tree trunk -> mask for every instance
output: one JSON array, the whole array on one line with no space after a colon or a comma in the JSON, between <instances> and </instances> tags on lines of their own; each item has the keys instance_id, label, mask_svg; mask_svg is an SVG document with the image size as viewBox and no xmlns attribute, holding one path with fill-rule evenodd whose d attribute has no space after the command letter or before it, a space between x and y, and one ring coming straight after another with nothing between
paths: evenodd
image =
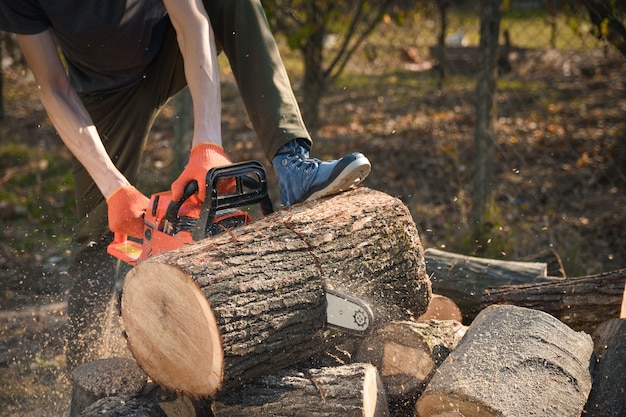
<instances>
[{"instance_id":1,"label":"tree trunk","mask_svg":"<svg viewBox=\"0 0 626 417\"><path fill-rule=\"evenodd\" d=\"M475 169L472 199L471 222L474 231L474 235L480 244L483 239L487 209L490 202L494 176L494 153L495 133L494 129L496 81L497 71L497 56L500 20L500 8L501 0L485 0L480 2L480 70L476 87L476 104L475 159L474 165Z\"/></svg>"},{"instance_id":2,"label":"tree trunk","mask_svg":"<svg viewBox=\"0 0 626 417\"><path fill-rule=\"evenodd\" d=\"M385 417L389 415L386 395L378 373L372 365L360 363L336 367L283 372L279 374L264 376L238 390L220 397L213 405L213 413L215 417L245 417L254 416L291 417L295 416L358 417Z\"/></svg>"},{"instance_id":3,"label":"tree trunk","mask_svg":"<svg viewBox=\"0 0 626 417\"><path fill-rule=\"evenodd\" d=\"M580 416L591 388L591 377L589 373L589 361L593 348L591 337L587 334L575 332L551 316L542 312L513 306L491 306L481 312L476 318L461 341L439 368L416 404L416 410L420 417L439 416L443 415L473 417L506 416L528 416L557 417Z\"/></svg>"},{"instance_id":4,"label":"tree trunk","mask_svg":"<svg viewBox=\"0 0 626 417\"><path fill-rule=\"evenodd\" d=\"M426 275L421 244L409 211L400 201L383 193L361 188L331 198L306 203L277 212L259 221L209 239L152 258L139 264L127 274L122 301L122 316L130 351L143 369L161 385L195 396L212 396L218 391L295 363L324 349L325 338L337 344L350 333L324 330L326 320L325 291L333 290L361 299L371 307L374 325L391 320L407 320L421 315L427 308L431 296L430 283Z\"/></svg>"},{"instance_id":5,"label":"tree trunk","mask_svg":"<svg viewBox=\"0 0 626 417\"><path fill-rule=\"evenodd\" d=\"M141 392L147 384L147 377L140 369L132 359L118 358L109 358L81 364L72 372L72 390L69 417L76 417L86 408L102 398L117 395L132 395Z\"/></svg>"},{"instance_id":6,"label":"tree trunk","mask_svg":"<svg viewBox=\"0 0 626 417\"><path fill-rule=\"evenodd\" d=\"M312 31L301 48L304 58L304 75L302 83L303 94L302 113L308 129L314 133L319 127L319 109L321 100L327 87L328 82L324 73L323 64L324 43L325 33L324 12L320 3L316 2L308 2L307 22Z\"/></svg>"},{"instance_id":7,"label":"tree trunk","mask_svg":"<svg viewBox=\"0 0 626 417\"><path fill-rule=\"evenodd\" d=\"M594 25L600 37L604 38L616 48L622 55L626 57L626 28L622 22L616 15L618 13L617 6L611 5L613 3L596 0L587 0L583 3L587 10L591 21Z\"/></svg>"},{"instance_id":8,"label":"tree trunk","mask_svg":"<svg viewBox=\"0 0 626 417\"><path fill-rule=\"evenodd\" d=\"M460 308L466 322L469 323L481 309L480 300L481 295L485 288L509 285L543 282L551 282L558 278L545 277L547 267L545 263L533 262L520 262L489 259L450 253L436 249L428 248L424 255L428 274L431 278L433 292L451 298Z\"/></svg>"},{"instance_id":9,"label":"tree trunk","mask_svg":"<svg viewBox=\"0 0 626 417\"><path fill-rule=\"evenodd\" d=\"M585 277L571 278L557 281L514 286L504 286L496 288L485 288L482 297L483 306L494 304L510 304L540 310L552 315L571 327L592 334L599 324L610 319L619 317L626 278L626 269L614 271Z\"/></svg>"},{"instance_id":10,"label":"tree trunk","mask_svg":"<svg viewBox=\"0 0 626 417\"><path fill-rule=\"evenodd\" d=\"M370 363L377 367L387 394L391 397L398 398L415 397L422 392L435 369L456 346L465 333L465 327L456 321L433 321L423 322L398 321L385 323L375 329L360 342L354 356L354 361Z\"/></svg>"},{"instance_id":11,"label":"tree trunk","mask_svg":"<svg viewBox=\"0 0 626 417\"><path fill-rule=\"evenodd\" d=\"M626 415L626 360L626 319L613 319L603 326L596 338L601 341L602 351L593 369L593 386L585 410L585 416L592 417L601 417L622 416Z\"/></svg>"}]
</instances>

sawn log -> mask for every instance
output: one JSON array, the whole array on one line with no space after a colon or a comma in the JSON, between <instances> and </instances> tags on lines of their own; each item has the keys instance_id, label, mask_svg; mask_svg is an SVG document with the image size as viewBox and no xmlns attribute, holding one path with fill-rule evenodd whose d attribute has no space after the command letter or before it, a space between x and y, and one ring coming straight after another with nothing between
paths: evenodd
<instances>
[{"instance_id":1,"label":"sawn log","mask_svg":"<svg viewBox=\"0 0 626 417\"><path fill-rule=\"evenodd\" d=\"M72 387L69 417L76 417L86 408L100 399L113 396L131 396L137 394L143 390L147 383L147 378L131 358L108 358L90 362L86 362L78 366L72 373Z\"/></svg>"},{"instance_id":2,"label":"sawn log","mask_svg":"<svg viewBox=\"0 0 626 417\"><path fill-rule=\"evenodd\" d=\"M521 307L500 305L487 307L476 318L461 341L440 366L416 404L416 411L420 417L441 416L489 417L506 416L580 417L591 388L591 378L589 364L593 349L593 342L590 336L582 332L576 332L546 313Z\"/></svg>"},{"instance_id":3,"label":"sawn log","mask_svg":"<svg viewBox=\"0 0 626 417\"><path fill-rule=\"evenodd\" d=\"M510 304L540 310L552 315L574 329L585 331L591 335L600 323L615 318L619 318L626 277L626 268L596 275L572 278L550 282L512 286L505 286L485 289L481 299L483 306L494 304Z\"/></svg>"},{"instance_id":4,"label":"sawn log","mask_svg":"<svg viewBox=\"0 0 626 417\"><path fill-rule=\"evenodd\" d=\"M260 377L258 380L220 398L213 403L212 410L215 417L285 416L366 417L388 417L389 413L385 391L375 367L369 364L357 363L348 365L300 371L291 370Z\"/></svg>"},{"instance_id":5,"label":"sawn log","mask_svg":"<svg viewBox=\"0 0 626 417\"><path fill-rule=\"evenodd\" d=\"M465 334L466 327L457 321L449 320L442 321L433 320L424 322L401 321L388 322L380 325L358 342L358 347L353 357L353 361L371 363L377 368L388 396L395 400L399 399L416 398L423 390L436 368L456 346Z\"/></svg>"},{"instance_id":6,"label":"sawn log","mask_svg":"<svg viewBox=\"0 0 626 417\"><path fill-rule=\"evenodd\" d=\"M546 282L561 281L559 277L547 277L547 264L543 262L525 262L500 260L476 257L447 252L429 247L425 252L425 258L427 273L431 279L433 292L450 298L457 304L463 315L465 324L469 324L472 320L481 310L481 295L484 289L488 287Z\"/></svg>"},{"instance_id":7,"label":"sawn log","mask_svg":"<svg viewBox=\"0 0 626 417\"><path fill-rule=\"evenodd\" d=\"M163 386L193 396L214 396L218 391L296 363L323 350L326 338L338 341L349 333L326 329L325 292L330 289L364 300L373 310L373 325L392 320L405 320L419 316L426 311L431 295L430 283L426 275L421 243L409 210L399 200L381 192L360 188L331 198L310 202L279 211L256 222L142 262L129 272L125 280L122 302L122 319L130 350L137 362L151 378Z\"/></svg>"},{"instance_id":8,"label":"sawn log","mask_svg":"<svg viewBox=\"0 0 626 417\"><path fill-rule=\"evenodd\" d=\"M600 346L596 346L597 361L593 368L593 386L586 406L584 415L590 417L601 417L622 416L626 415L626 319L616 318L604 323L598 330L595 336Z\"/></svg>"}]
</instances>

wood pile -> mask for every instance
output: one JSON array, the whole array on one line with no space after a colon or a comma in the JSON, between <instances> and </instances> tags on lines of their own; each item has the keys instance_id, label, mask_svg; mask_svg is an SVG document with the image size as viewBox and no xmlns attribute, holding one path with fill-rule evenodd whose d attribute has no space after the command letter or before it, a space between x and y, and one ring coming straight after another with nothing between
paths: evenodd
<instances>
[{"instance_id":1,"label":"wood pile","mask_svg":"<svg viewBox=\"0 0 626 417\"><path fill-rule=\"evenodd\" d=\"M626 319L619 319L625 292L626 270L591 277L569 278L547 276L545 262L507 262L467 257L423 248L409 210L397 199L363 187L337 196L284 209L256 222L142 262L126 276L121 308L124 333L130 358L111 358L83 364L74 372L71 417L128 415L147 416L450 416L613 416L626 415ZM362 330L327 324L327 293L344 294L369 306L368 315L346 317L364 326Z\"/></svg>"}]
</instances>

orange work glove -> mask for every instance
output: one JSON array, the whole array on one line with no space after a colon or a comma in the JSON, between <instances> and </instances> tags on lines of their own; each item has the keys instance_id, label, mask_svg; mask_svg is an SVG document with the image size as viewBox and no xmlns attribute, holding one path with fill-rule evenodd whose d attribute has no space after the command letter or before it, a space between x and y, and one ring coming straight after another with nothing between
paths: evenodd
<instances>
[{"instance_id":1,"label":"orange work glove","mask_svg":"<svg viewBox=\"0 0 626 417\"><path fill-rule=\"evenodd\" d=\"M206 175L211 168L223 166L232 164L232 162L226 155L223 148L219 145L210 142L206 142L194 146L191 150L189 161L181 174L172 184L172 200L175 201L181 200L185 186L195 179L198 183L198 197L200 201L204 201L206 192ZM224 193L233 192L235 185L234 181L220 181L218 192Z\"/></svg>"},{"instance_id":2,"label":"orange work glove","mask_svg":"<svg viewBox=\"0 0 626 417\"><path fill-rule=\"evenodd\" d=\"M115 233L122 234L142 239L144 232L144 221L143 216L148 206L150 200L136 189L133 185L119 187L107 200L109 228Z\"/></svg>"}]
</instances>

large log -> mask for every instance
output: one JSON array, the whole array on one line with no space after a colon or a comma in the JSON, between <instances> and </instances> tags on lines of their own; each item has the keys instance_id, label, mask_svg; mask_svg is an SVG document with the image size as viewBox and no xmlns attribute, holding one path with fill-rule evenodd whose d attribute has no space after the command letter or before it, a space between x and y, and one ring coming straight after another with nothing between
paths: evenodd
<instances>
[{"instance_id":1,"label":"large log","mask_svg":"<svg viewBox=\"0 0 626 417\"><path fill-rule=\"evenodd\" d=\"M619 318L626 277L626 269L614 271L591 276L572 278L551 282L512 286L505 286L493 288L486 288L482 296L482 302L483 306L494 304L510 304L544 311L556 317L571 327L592 334L598 325L605 321L615 318Z\"/></svg>"},{"instance_id":2,"label":"large log","mask_svg":"<svg viewBox=\"0 0 626 417\"><path fill-rule=\"evenodd\" d=\"M380 378L375 368L369 364L353 364L342 366L301 371L287 371L261 377L253 383L220 397L213 405L212 410L215 417L237 417L262 416L285 417L306 416L345 417L385 417L389 415L386 395Z\"/></svg>"},{"instance_id":3,"label":"large log","mask_svg":"<svg viewBox=\"0 0 626 417\"><path fill-rule=\"evenodd\" d=\"M591 388L591 378L589 364L593 348L591 337L583 332L576 332L548 314L539 311L513 306L490 306L481 312L470 326L465 336L438 369L416 404L416 412L421 417L440 416L491 417L535 416L550 417L576 417L581 414Z\"/></svg>"},{"instance_id":4,"label":"large log","mask_svg":"<svg viewBox=\"0 0 626 417\"><path fill-rule=\"evenodd\" d=\"M464 318L464 322L469 323L481 309L480 296L485 288L521 284L558 281L559 277L546 277L547 264L543 262L524 262L499 260L469 256L447 252L429 247L424 254L427 272L431 279L433 292L450 298L459 306Z\"/></svg>"},{"instance_id":5,"label":"large log","mask_svg":"<svg viewBox=\"0 0 626 417\"><path fill-rule=\"evenodd\" d=\"M423 250L410 212L399 200L380 192L360 188L331 198L297 205L235 230L152 258L137 265L126 277L122 303L122 317L130 351L146 373L163 386L194 396L213 396L217 391L295 363L322 350L326 338L339 340L349 334L326 329L325 293L329 288L367 301L373 312L373 325L390 320L407 320L426 311L431 295L430 283L425 273Z\"/></svg>"},{"instance_id":6,"label":"large log","mask_svg":"<svg viewBox=\"0 0 626 417\"><path fill-rule=\"evenodd\" d=\"M423 321L425 322L397 321L384 323L376 328L359 342L354 357L354 361L370 363L377 368L388 396L394 399L412 397L417 397L423 390L436 368L456 346L465 333L466 328L459 322L450 320L442 321Z\"/></svg>"},{"instance_id":7,"label":"large log","mask_svg":"<svg viewBox=\"0 0 626 417\"><path fill-rule=\"evenodd\" d=\"M585 416L592 417L626 416L626 319L611 319L598 330L598 334L594 335L598 342L596 348L598 361L593 368L593 386L585 410Z\"/></svg>"}]
</instances>

